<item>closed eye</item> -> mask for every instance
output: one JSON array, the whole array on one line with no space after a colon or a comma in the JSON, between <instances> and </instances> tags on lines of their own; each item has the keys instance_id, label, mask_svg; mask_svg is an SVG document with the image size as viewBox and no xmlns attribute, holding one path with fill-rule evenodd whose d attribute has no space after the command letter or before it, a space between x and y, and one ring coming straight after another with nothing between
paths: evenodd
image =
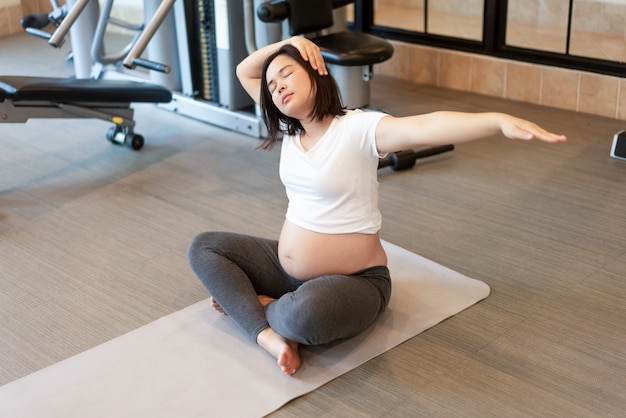
<instances>
[{"instance_id":1,"label":"closed eye","mask_svg":"<svg viewBox=\"0 0 626 418\"><path fill-rule=\"evenodd\" d=\"M288 77L292 74L293 74L295 70L291 64L287 64L278 71L278 74L284 79ZM269 93L272 94L276 91L277 83L275 79L273 79L269 81L267 85Z\"/></svg>"}]
</instances>

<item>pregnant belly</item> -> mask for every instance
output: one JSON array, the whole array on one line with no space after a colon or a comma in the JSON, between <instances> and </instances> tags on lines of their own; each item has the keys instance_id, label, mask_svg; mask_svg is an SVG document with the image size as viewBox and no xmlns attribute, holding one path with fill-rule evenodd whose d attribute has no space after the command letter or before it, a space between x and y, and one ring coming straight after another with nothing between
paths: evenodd
<instances>
[{"instance_id":1,"label":"pregnant belly","mask_svg":"<svg viewBox=\"0 0 626 418\"><path fill-rule=\"evenodd\" d=\"M352 274L369 267L387 265L387 259L378 234L363 234L359 233L343 234L324 234L311 231L301 228L286 220L279 239L279 258L284 269L293 277L300 280L306 280L327 274Z\"/></svg>"}]
</instances>

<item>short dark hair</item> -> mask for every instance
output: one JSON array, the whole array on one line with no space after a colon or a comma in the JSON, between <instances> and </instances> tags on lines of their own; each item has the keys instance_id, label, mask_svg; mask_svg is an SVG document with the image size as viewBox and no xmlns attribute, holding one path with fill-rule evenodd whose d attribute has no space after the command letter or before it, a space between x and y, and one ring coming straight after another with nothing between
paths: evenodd
<instances>
[{"instance_id":1,"label":"short dark hair","mask_svg":"<svg viewBox=\"0 0 626 418\"><path fill-rule=\"evenodd\" d=\"M331 75L322 76L306 61L302 57L298 49L291 45L285 45L265 59L262 71L260 91L260 103L265 124L268 131L268 138L257 148L266 149L271 149L278 138L281 132L293 135L304 130L302 125L298 119L284 115L274 104L267 83L266 72L271 62L278 56L284 54L292 58L307 71L312 87L316 89L315 94L315 103L310 116L319 121L329 115L336 116L345 114L345 109L342 105L336 81Z\"/></svg>"}]
</instances>

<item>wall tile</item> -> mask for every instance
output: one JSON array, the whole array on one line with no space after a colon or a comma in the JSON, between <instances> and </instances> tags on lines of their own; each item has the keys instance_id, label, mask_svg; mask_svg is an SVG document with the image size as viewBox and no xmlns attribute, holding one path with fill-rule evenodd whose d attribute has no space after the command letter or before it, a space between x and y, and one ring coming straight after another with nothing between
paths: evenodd
<instances>
[{"instance_id":1,"label":"wall tile","mask_svg":"<svg viewBox=\"0 0 626 418\"><path fill-rule=\"evenodd\" d=\"M50 1L40 0L21 0L22 12L24 15L38 13L48 13L52 11L52 7Z\"/></svg>"},{"instance_id":2,"label":"wall tile","mask_svg":"<svg viewBox=\"0 0 626 418\"><path fill-rule=\"evenodd\" d=\"M0 7L0 37L6 36L10 34L9 25L9 19L7 7Z\"/></svg>"},{"instance_id":3,"label":"wall tile","mask_svg":"<svg viewBox=\"0 0 626 418\"><path fill-rule=\"evenodd\" d=\"M513 62L507 62L505 97L509 99L530 103L539 104L541 100L541 80L542 72L539 66L530 64Z\"/></svg>"},{"instance_id":4,"label":"wall tile","mask_svg":"<svg viewBox=\"0 0 626 418\"><path fill-rule=\"evenodd\" d=\"M542 81L541 104L562 109L572 110L576 111L578 104L578 92L580 76L578 72L559 68L549 67L544 67L542 71Z\"/></svg>"},{"instance_id":5,"label":"wall tile","mask_svg":"<svg viewBox=\"0 0 626 418\"><path fill-rule=\"evenodd\" d=\"M407 44L399 42L392 42L394 49L394 55L388 60L375 66L374 73L393 77L403 80L408 80L409 68L409 56L411 47Z\"/></svg>"},{"instance_id":6,"label":"wall tile","mask_svg":"<svg viewBox=\"0 0 626 418\"><path fill-rule=\"evenodd\" d=\"M413 83L420 84L437 85L438 79L440 60L440 54L438 50L426 47L416 47L410 49L409 53L408 70L408 80Z\"/></svg>"},{"instance_id":7,"label":"wall tile","mask_svg":"<svg viewBox=\"0 0 626 418\"><path fill-rule=\"evenodd\" d=\"M615 118L617 113L617 106L619 83L618 78L598 75L589 73L581 73L578 111L588 113Z\"/></svg>"},{"instance_id":8,"label":"wall tile","mask_svg":"<svg viewBox=\"0 0 626 418\"><path fill-rule=\"evenodd\" d=\"M23 31L21 24L21 19L23 16L22 9L21 5L9 6L7 11L8 17L9 34L14 34L19 33Z\"/></svg>"},{"instance_id":9,"label":"wall tile","mask_svg":"<svg viewBox=\"0 0 626 418\"><path fill-rule=\"evenodd\" d=\"M505 61L481 56L476 56L472 58L471 67L471 80L470 87L471 91L476 93L498 97L504 97L504 90L506 66Z\"/></svg>"},{"instance_id":10,"label":"wall tile","mask_svg":"<svg viewBox=\"0 0 626 418\"><path fill-rule=\"evenodd\" d=\"M440 63L439 86L447 88L465 91L470 91L471 62L471 56L467 54L444 51L440 52Z\"/></svg>"}]
</instances>

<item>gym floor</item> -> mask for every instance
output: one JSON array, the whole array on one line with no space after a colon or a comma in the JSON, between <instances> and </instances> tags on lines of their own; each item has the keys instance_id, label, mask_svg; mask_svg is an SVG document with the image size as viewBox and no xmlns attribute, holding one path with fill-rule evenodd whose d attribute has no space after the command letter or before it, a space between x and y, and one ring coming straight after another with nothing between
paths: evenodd
<instances>
[{"instance_id":1,"label":"gym floor","mask_svg":"<svg viewBox=\"0 0 626 418\"><path fill-rule=\"evenodd\" d=\"M380 201L384 219L382 238L490 285L493 293L485 300L273 413L271 417L543 416L623 416L626 406L626 279L626 162L608 157L613 134L626 127L626 122L374 77L372 105L400 116L437 110L504 111L536 121L550 130L567 134L570 141L561 145L515 142L496 137L457 146L453 152L432 158L407 171L380 170ZM176 115L151 105L136 105L137 131L146 137L146 146L139 152L110 144L104 137L109 125L101 121L80 119L32 120L25 124L0 124L0 386L130 331L208 297L188 266L185 252L190 239L199 231L220 229L277 238L287 202L278 177L278 151L256 151L259 140ZM0 39L0 74L71 75L73 67L62 60L67 50L55 51L42 41L22 34Z\"/></svg>"}]
</instances>

